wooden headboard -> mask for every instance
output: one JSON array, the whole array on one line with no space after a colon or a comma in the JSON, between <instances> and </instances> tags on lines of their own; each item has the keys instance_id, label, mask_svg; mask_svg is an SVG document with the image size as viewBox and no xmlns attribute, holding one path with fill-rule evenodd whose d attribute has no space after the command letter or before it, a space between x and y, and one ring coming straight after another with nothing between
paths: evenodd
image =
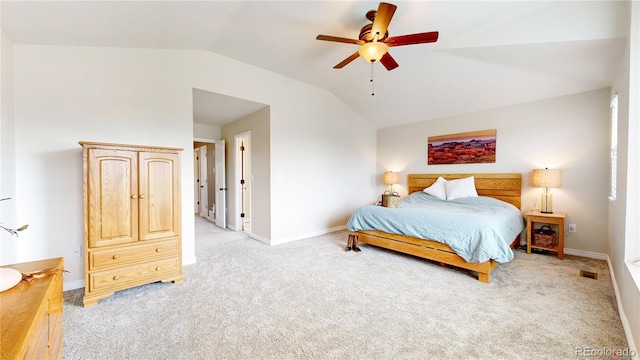
<instances>
[{"instance_id":1,"label":"wooden headboard","mask_svg":"<svg viewBox=\"0 0 640 360\"><path fill-rule=\"evenodd\" d=\"M440 175L447 180L451 180L474 176L475 184L478 195L492 197L512 204L520 209L521 207L521 173L488 173L484 174L408 174L408 190L409 194L417 191L421 191L425 188L433 184Z\"/></svg>"}]
</instances>

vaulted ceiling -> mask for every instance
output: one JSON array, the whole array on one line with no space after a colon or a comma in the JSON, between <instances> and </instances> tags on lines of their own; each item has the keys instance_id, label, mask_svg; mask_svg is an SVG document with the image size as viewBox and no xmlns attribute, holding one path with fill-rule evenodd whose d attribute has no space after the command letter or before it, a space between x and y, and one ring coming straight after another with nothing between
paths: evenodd
<instances>
[{"instance_id":1,"label":"vaulted ceiling","mask_svg":"<svg viewBox=\"0 0 640 360\"><path fill-rule=\"evenodd\" d=\"M610 86L623 53L627 34L629 3L625 1L394 1L398 7L389 27L389 37L438 30L440 39L435 43L390 48L390 52L399 64L398 68L388 72L379 62L373 66L375 96L371 95L371 65L358 58L339 71L331 67L358 50L358 45L314 40L318 33L356 39L362 26L368 23L366 11L378 8L376 1L22 1L3 1L1 3L2 28L15 44L30 44L207 50L299 80L330 91L378 128L428 120L598 89ZM232 120L235 115L265 106L240 99L232 101L207 92L194 92L195 122L219 125ZM215 100L230 107L223 111L218 106L207 108Z\"/></svg>"}]
</instances>

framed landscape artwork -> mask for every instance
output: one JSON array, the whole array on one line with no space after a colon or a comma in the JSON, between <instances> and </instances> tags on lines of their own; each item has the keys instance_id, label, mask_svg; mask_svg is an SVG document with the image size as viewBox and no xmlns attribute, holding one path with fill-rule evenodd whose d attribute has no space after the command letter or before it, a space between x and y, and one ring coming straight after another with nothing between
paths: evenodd
<instances>
[{"instance_id":1,"label":"framed landscape artwork","mask_svg":"<svg viewBox=\"0 0 640 360\"><path fill-rule=\"evenodd\" d=\"M495 163L496 145L496 129L491 130L487 130L438 136L428 137L428 165L447 164L491 163Z\"/></svg>"}]
</instances>

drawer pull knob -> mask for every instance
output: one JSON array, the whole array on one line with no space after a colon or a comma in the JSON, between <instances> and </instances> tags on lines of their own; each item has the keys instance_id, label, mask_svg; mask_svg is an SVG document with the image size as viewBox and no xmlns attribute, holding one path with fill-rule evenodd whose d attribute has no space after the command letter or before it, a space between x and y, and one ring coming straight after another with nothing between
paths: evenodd
<instances>
[{"instance_id":1,"label":"drawer pull knob","mask_svg":"<svg viewBox=\"0 0 640 360\"><path fill-rule=\"evenodd\" d=\"M161 269L161 267L156 267L156 271L160 271Z\"/></svg>"},{"instance_id":2,"label":"drawer pull knob","mask_svg":"<svg viewBox=\"0 0 640 360\"><path fill-rule=\"evenodd\" d=\"M139 197L136 195L131 195L131 199L136 199Z\"/></svg>"},{"instance_id":3,"label":"drawer pull knob","mask_svg":"<svg viewBox=\"0 0 640 360\"><path fill-rule=\"evenodd\" d=\"M155 252L156 251L158 253L162 250L160 248L156 248Z\"/></svg>"},{"instance_id":4,"label":"drawer pull knob","mask_svg":"<svg viewBox=\"0 0 640 360\"><path fill-rule=\"evenodd\" d=\"M120 277L116 275L116 276L113 277L113 280L118 280Z\"/></svg>"},{"instance_id":5,"label":"drawer pull knob","mask_svg":"<svg viewBox=\"0 0 640 360\"><path fill-rule=\"evenodd\" d=\"M115 254L117 255L113 255L112 258L113 259L115 260L119 258L119 255Z\"/></svg>"},{"instance_id":6,"label":"drawer pull knob","mask_svg":"<svg viewBox=\"0 0 640 360\"><path fill-rule=\"evenodd\" d=\"M144 199L145 197L145 195L144 194L140 194L139 197L139 199Z\"/></svg>"}]
</instances>

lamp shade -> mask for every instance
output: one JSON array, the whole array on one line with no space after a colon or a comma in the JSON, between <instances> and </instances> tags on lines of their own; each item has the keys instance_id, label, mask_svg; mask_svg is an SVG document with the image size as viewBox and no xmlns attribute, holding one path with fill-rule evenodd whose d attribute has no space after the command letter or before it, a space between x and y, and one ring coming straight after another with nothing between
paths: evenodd
<instances>
[{"instance_id":1,"label":"lamp shade","mask_svg":"<svg viewBox=\"0 0 640 360\"><path fill-rule=\"evenodd\" d=\"M534 169L533 172L532 187L553 188L560 188L562 181L562 174L561 170L557 169Z\"/></svg>"},{"instance_id":2,"label":"lamp shade","mask_svg":"<svg viewBox=\"0 0 640 360\"><path fill-rule=\"evenodd\" d=\"M375 62L380 60L388 51L388 47L385 43L377 41L373 41L362 45L358 52L360 56L364 58L368 62Z\"/></svg>"},{"instance_id":3,"label":"lamp shade","mask_svg":"<svg viewBox=\"0 0 640 360\"><path fill-rule=\"evenodd\" d=\"M385 172L384 175L384 184L389 185L398 184L399 182L399 173L389 172Z\"/></svg>"}]
</instances>

